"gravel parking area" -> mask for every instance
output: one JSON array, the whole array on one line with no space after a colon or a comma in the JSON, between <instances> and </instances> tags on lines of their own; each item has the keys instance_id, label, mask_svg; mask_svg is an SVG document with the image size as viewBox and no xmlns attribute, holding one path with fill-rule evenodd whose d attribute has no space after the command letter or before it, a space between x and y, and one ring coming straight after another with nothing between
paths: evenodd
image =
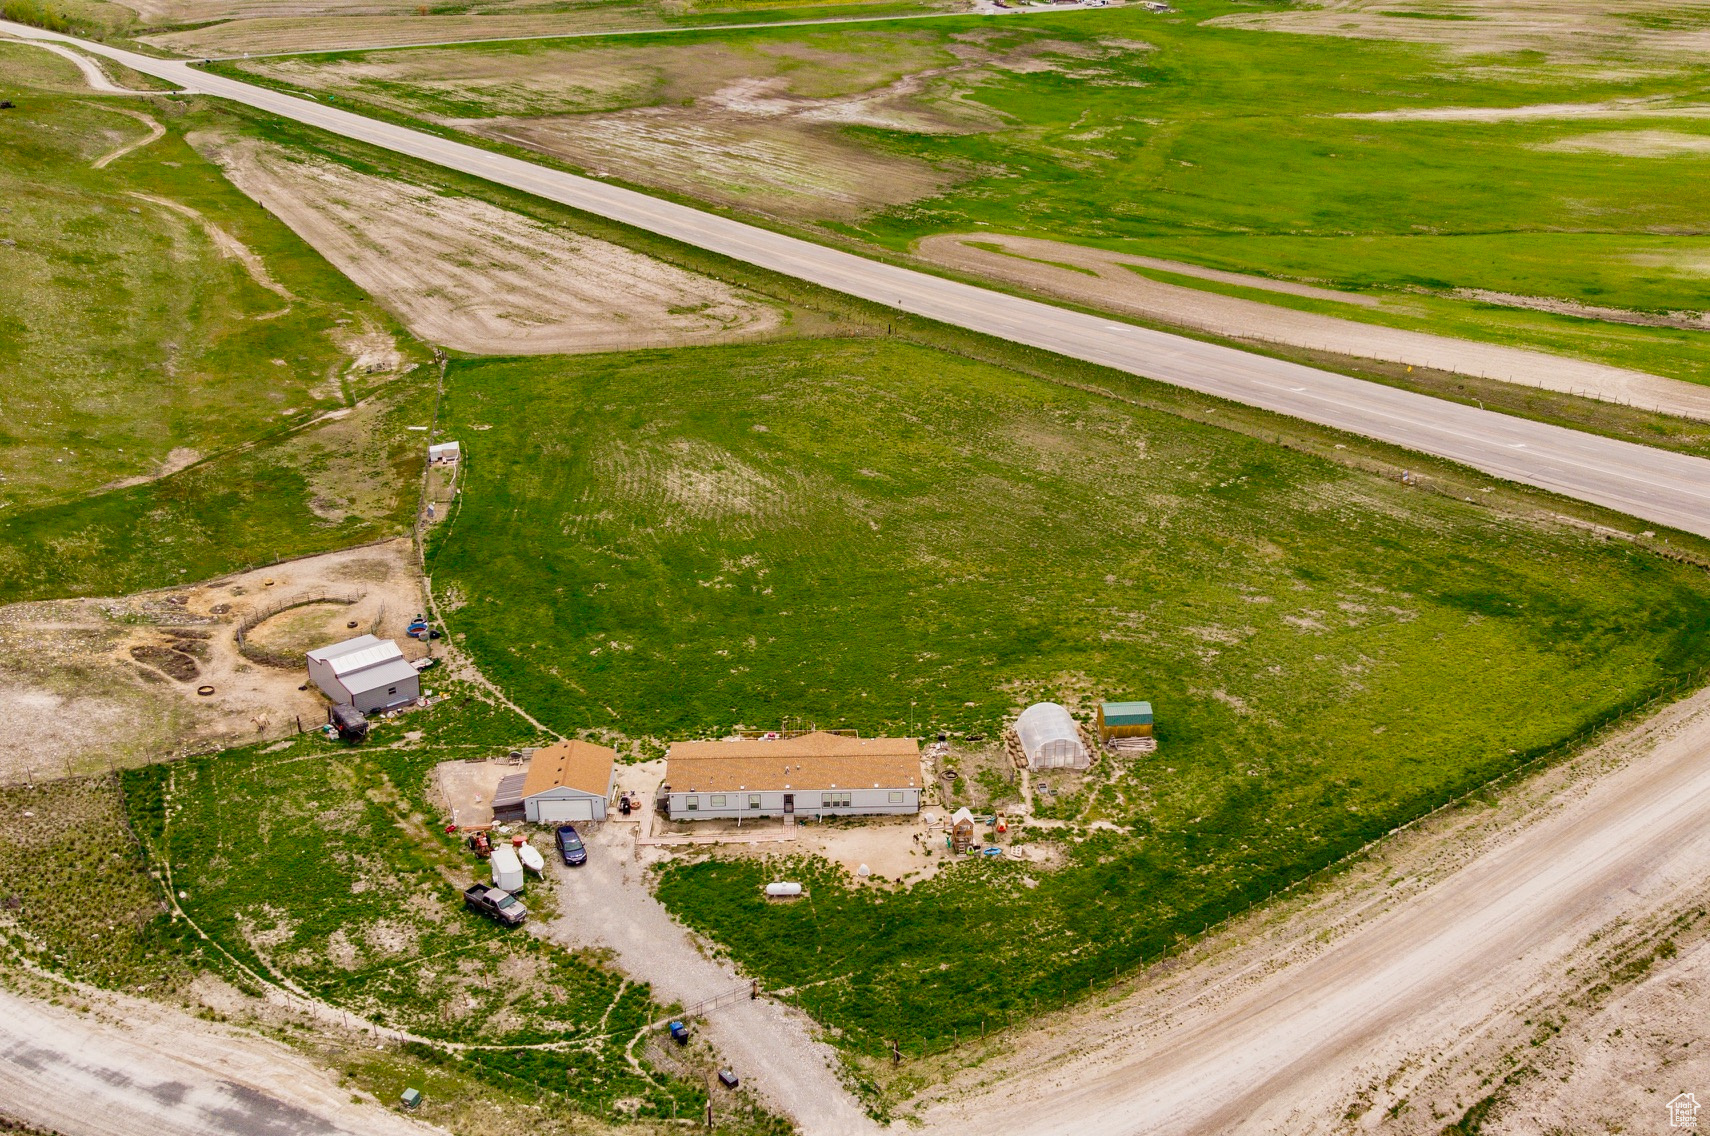
<instances>
[{"instance_id":1,"label":"gravel parking area","mask_svg":"<svg viewBox=\"0 0 1710 1136\"><path fill-rule=\"evenodd\" d=\"M748 980L727 963L716 961L654 898L645 883L646 866L636 856L637 821L612 821L588 836L589 863L574 870L555 864L561 915L540 932L554 941L572 947L610 948L616 955L615 963L633 978L651 984L658 1000L691 1004L729 992ZM772 1108L791 1117L805 1136L851 1136L879 1131L840 1083L835 1052L816 1036L817 1028L805 1014L763 997L716 1009L696 1028L711 1042L729 1067Z\"/></svg>"}]
</instances>

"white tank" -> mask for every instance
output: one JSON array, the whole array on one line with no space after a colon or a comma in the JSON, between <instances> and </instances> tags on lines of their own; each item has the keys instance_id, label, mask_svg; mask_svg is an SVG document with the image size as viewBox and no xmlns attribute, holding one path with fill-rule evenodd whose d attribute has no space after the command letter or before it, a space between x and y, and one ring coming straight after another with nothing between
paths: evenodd
<instances>
[{"instance_id":1,"label":"white tank","mask_svg":"<svg viewBox=\"0 0 1710 1136\"><path fill-rule=\"evenodd\" d=\"M766 895L773 897L790 897L802 895L803 885L797 882L774 882L766 885L765 890Z\"/></svg>"},{"instance_id":2,"label":"white tank","mask_svg":"<svg viewBox=\"0 0 1710 1136\"><path fill-rule=\"evenodd\" d=\"M493 849L490 859L494 887L511 892L519 891L524 885L523 869L515 851L509 845L499 845Z\"/></svg>"}]
</instances>

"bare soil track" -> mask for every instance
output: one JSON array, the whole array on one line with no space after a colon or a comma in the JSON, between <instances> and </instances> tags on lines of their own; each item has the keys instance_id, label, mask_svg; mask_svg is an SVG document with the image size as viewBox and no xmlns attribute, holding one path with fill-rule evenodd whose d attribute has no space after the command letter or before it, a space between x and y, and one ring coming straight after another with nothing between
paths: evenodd
<instances>
[{"instance_id":1,"label":"bare soil track","mask_svg":"<svg viewBox=\"0 0 1710 1136\"><path fill-rule=\"evenodd\" d=\"M31 1124L77 1136L270 1136L419 1136L442 1131L357 1100L332 1076L281 1045L244 1032L214 1027L183 1014L128 998L105 1013L83 1015L0 991L0 1099L8 1112Z\"/></svg>"},{"instance_id":2,"label":"bare soil track","mask_svg":"<svg viewBox=\"0 0 1710 1136\"><path fill-rule=\"evenodd\" d=\"M1682 417L1710 421L1710 387L1617 367L1530 350L1375 325L1152 280L1129 270L1128 265L1204 277L1205 270L1048 240L989 234L942 234L921 240L916 251L926 261L1013 283L1086 304L1234 338L1321 350L1356 358L1397 362L1658 409ZM1223 273L1208 278L1269 291L1300 291L1277 282ZM1312 288L1307 296L1356 304L1373 298Z\"/></svg>"}]
</instances>

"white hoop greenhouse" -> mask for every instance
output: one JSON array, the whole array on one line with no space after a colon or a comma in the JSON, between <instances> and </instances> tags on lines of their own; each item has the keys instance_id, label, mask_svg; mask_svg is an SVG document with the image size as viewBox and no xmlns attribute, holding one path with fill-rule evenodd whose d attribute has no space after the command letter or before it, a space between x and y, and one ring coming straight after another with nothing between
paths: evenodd
<instances>
[{"instance_id":1,"label":"white hoop greenhouse","mask_svg":"<svg viewBox=\"0 0 1710 1136\"><path fill-rule=\"evenodd\" d=\"M1090 766L1090 756L1080 737L1076 723L1064 707L1055 703L1046 702L1031 705L1019 716L1014 727L1031 769L1073 768L1084 769Z\"/></svg>"}]
</instances>

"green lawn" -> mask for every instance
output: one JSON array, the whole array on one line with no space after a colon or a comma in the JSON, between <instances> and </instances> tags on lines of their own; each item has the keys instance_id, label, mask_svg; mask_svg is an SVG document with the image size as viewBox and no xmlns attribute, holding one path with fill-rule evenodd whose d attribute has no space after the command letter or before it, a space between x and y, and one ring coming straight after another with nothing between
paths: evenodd
<instances>
[{"instance_id":1,"label":"green lawn","mask_svg":"<svg viewBox=\"0 0 1710 1136\"><path fill-rule=\"evenodd\" d=\"M1132 6L1102 11L837 28L790 28L358 53L227 65L255 78L329 92L361 110L465 121L501 114L566 121L651 106L655 123L734 131L791 122L807 142L926 162L957 178L943 193L843 223L829 201L821 223L847 236L901 251L927 233L986 229L1074 241L1364 290L1445 292L1470 288L1649 310L1710 310L1705 182L1710 166L1701 119L1661 116L1671 102L1695 102L1708 73L1700 66L1611 67L1606 60L1569 66L1532 54L1462 56L1426 46L1209 27L1202 21L1254 5L1185 0L1183 17L1164 18ZM1442 298L1423 308L1436 330L1553 350L1701 381L1709 379L1696 333L1608 325ZM1452 106L1489 107L1655 98L1659 117L1469 122L1350 119L1340 115ZM877 93L902 75L921 76L918 90L875 103L894 125L805 126L774 108ZM612 159L617 175L672 196L719 196L714 184ZM1598 151L1599 137L1650 131L1699 147L1656 157ZM749 120L725 98L740 76L766 81L755 96L785 101ZM1337 314L1386 322L1384 313L1341 307Z\"/></svg>"},{"instance_id":2,"label":"green lawn","mask_svg":"<svg viewBox=\"0 0 1710 1136\"><path fill-rule=\"evenodd\" d=\"M1580 529L1535 524L1225 431L923 348L880 339L454 366L445 411L466 452L462 503L432 544L429 567L450 627L493 679L553 728L674 737L777 724L784 715L869 730L992 730L1019 704L1045 695L1149 697L1158 708L1162 754L1100 812L1130 829L1069 846L1069 864L1029 891L1010 866L974 867L883 901L819 876L812 907L760 908L752 889L769 870L752 862L673 867L661 883L665 900L774 987L817 983L799 998L859 1050L890 1036L924 1047L1100 980L1589 726L1710 661L1710 586L1700 572Z\"/></svg>"}]
</instances>

